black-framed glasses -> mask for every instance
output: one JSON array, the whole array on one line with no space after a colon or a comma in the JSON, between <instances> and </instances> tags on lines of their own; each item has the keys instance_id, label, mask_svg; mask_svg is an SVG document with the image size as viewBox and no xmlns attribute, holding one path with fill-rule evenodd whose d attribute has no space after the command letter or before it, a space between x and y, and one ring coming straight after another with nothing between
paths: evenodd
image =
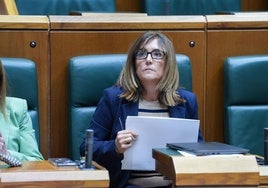
<instances>
[{"instance_id":1,"label":"black-framed glasses","mask_svg":"<svg viewBox=\"0 0 268 188\"><path fill-rule=\"evenodd\" d=\"M145 59L149 56L147 55L150 54L152 58L153 59L160 60L164 59L165 55L165 52L158 49L156 49L154 50L150 52L149 52L145 50L140 50L136 53L135 57L137 58L135 59L141 60Z\"/></svg>"}]
</instances>

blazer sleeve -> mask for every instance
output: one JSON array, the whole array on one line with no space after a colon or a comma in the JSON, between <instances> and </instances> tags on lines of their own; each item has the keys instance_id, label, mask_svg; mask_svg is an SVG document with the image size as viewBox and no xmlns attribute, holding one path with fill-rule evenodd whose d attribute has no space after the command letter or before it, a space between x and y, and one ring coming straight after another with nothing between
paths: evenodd
<instances>
[{"instance_id":1,"label":"blazer sleeve","mask_svg":"<svg viewBox=\"0 0 268 188\"><path fill-rule=\"evenodd\" d=\"M117 122L118 118L116 112L120 105L119 102L118 91L115 89L104 89L104 93L99 102L89 126L89 128L94 130L93 158L93 160L97 162L109 170L109 167L114 165L113 161L121 161L123 155L116 154L115 145L115 139L120 126ZM83 142L80 147L80 153L83 155L85 152L85 142Z\"/></svg>"}]
</instances>

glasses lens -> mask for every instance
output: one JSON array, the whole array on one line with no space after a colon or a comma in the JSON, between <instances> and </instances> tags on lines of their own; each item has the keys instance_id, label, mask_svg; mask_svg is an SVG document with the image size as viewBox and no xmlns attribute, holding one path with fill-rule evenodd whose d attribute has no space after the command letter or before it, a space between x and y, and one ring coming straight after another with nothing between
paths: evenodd
<instances>
[{"instance_id":1,"label":"glasses lens","mask_svg":"<svg viewBox=\"0 0 268 188\"><path fill-rule=\"evenodd\" d=\"M159 50L153 50L151 53L153 59L163 59L164 57L164 52Z\"/></svg>"},{"instance_id":2,"label":"glasses lens","mask_svg":"<svg viewBox=\"0 0 268 188\"><path fill-rule=\"evenodd\" d=\"M139 59L145 59L147 56L147 51L143 50L139 50L136 54L136 58Z\"/></svg>"}]
</instances>

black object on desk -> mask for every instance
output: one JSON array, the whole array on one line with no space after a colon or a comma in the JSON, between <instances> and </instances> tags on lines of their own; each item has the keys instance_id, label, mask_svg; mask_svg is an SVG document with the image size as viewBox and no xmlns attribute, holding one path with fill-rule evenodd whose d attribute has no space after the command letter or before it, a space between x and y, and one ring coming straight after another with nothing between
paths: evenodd
<instances>
[{"instance_id":1,"label":"black object on desk","mask_svg":"<svg viewBox=\"0 0 268 188\"><path fill-rule=\"evenodd\" d=\"M47 160L55 166L61 167L68 166L77 166L77 163L74 161L68 158L50 158Z\"/></svg>"},{"instance_id":2,"label":"black object on desk","mask_svg":"<svg viewBox=\"0 0 268 188\"><path fill-rule=\"evenodd\" d=\"M249 150L247 149L231 145L218 142L196 142L192 143L167 143L167 147L178 150L189 152L198 156L210 155L227 154L244 154L248 153Z\"/></svg>"}]
</instances>

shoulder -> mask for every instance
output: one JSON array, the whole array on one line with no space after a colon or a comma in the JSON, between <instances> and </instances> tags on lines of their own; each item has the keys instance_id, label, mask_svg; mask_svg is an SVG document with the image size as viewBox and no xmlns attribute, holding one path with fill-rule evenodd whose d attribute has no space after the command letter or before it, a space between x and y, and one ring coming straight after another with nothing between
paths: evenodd
<instances>
[{"instance_id":1,"label":"shoulder","mask_svg":"<svg viewBox=\"0 0 268 188\"><path fill-rule=\"evenodd\" d=\"M6 97L6 106L8 107L12 107L14 108L23 106L27 106L27 101L25 99L13 97Z\"/></svg>"},{"instance_id":2,"label":"shoulder","mask_svg":"<svg viewBox=\"0 0 268 188\"><path fill-rule=\"evenodd\" d=\"M186 99L186 101L192 100L196 100L196 96L193 92L183 89L179 89L178 91L178 95L179 94L181 98Z\"/></svg>"},{"instance_id":3,"label":"shoulder","mask_svg":"<svg viewBox=\"0 0 268 188\"><path fill-rule=\"evenodd\" d=\"M123 91L123 89L117 86L112 86L110 87L105 89L104 92L104 96L106 96L110 98L119 98L119 96Z\"/></svg>"},{"instance_id":4,"label":"shoulder","mask_svg":"<svg viewBox=\"0 0 268 188\"><path fill-rule=\"evenodd\" d=\"M184 117L191 119L198 119L198 104L196 96L193 92L185 90L186 89L182 89L178 90L179 94L181 97L181 98L185 100L185 103L183 103L184 108L185 106L186 112L186 116Z\"/></svg>"},{"instance_id":5,"label":"shoulder","mask_svg":"<svg viewBox=\"0 0 268 188\"><path fill-rule=\"evenodd\" d=\"M111 86L111 87L104 89L103 94L99 102L99 105L102 106L103 106L103 105L107 107L107 106L111 106L113 107L117 106L120 102L121 101L120 94L122 93L122 89L116 86Z\"/></svg>"},{"instance_id":6,"label":"shoulder","mask_svg":"<svg viewBox=\"0 0 268 188\"><path fill-rule=\"evenodd\" d=\"M24 99L13 97L6 97L6 108L8 111L21 113L22 112L27 110L27 101Z\"/></svg>"}]
</instances>

